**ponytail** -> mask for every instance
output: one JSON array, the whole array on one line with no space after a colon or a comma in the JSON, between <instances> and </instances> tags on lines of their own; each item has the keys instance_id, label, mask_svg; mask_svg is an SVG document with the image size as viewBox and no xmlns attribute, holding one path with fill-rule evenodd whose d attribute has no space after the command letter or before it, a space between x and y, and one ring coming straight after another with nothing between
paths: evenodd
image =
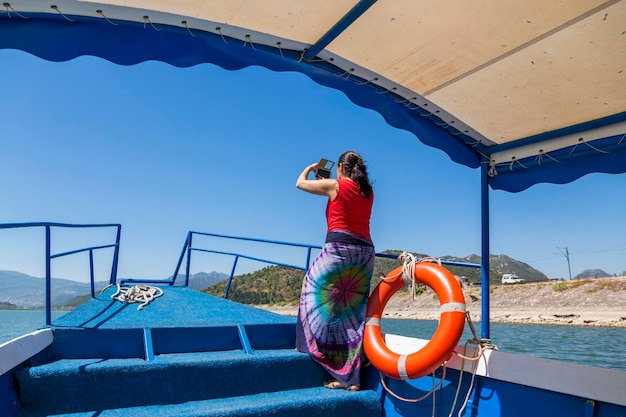
<instances>
[{"instance_id":1,"label":"ponytail","mask_svg":"<svg viewBox=\"0 0 626 417\"><path fill-rule=\"evenodd\" d=\"M361 156L357 153L353 151L346 151L339 157L338 164L342 165L344 174L357 184L359 187L363 196L369 199L371 197L373 189L369 179L366 166Z\"/></svg>"}]
</instances>

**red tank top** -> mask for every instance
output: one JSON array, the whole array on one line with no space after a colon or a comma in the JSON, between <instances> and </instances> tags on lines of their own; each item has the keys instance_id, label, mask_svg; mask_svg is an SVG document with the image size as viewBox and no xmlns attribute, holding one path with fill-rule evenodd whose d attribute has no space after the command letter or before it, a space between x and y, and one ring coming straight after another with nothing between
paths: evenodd
<instances>
[{"instance_id":1,"label":"red tank top","mask_svg":"<svg viewBox=\"0 0 626 417\"><path fill-rule=\"evenodd\" d=\"M338 179L338 192L334 200L329 200L326 209L326 215L328 227L327 232L338 230L346 230L370 239L370 219L374 198L373 191L369 199L362 196L358 185L353 181L346 179Z\"/></svg>"}]
</instances>

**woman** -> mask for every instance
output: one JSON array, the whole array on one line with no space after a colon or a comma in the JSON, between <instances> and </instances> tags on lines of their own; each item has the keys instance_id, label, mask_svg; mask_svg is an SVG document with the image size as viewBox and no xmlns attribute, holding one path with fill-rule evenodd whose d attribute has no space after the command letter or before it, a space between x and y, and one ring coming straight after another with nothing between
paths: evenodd
<instances>
[{"instance_id":1,"label":"woman","mask_svg":"<svg viewBox=\"0 0 626 417\"><path fill-rule=\"evenodd\" d=\"M323 384L328 388L338 388L356 391L360 389L360 370L365 358L362 349L365 316L374 264L375 251L370 236L370 220L374 195L364 162L357 152L347 151L340 156L336 170L337 179L326 178L308 179L310 173L317 173L317 163L306 167L297 180L296 187L306 192L329 197L326 209L327 227L326 243L306 274L300 300L296 336L296 349L309 354L326 369L333 379Z\"/></svg>"}]
</instances>

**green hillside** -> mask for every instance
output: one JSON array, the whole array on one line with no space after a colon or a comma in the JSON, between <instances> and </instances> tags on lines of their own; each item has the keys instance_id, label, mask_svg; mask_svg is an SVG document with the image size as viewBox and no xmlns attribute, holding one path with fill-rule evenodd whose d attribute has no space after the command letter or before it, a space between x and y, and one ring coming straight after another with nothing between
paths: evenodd
<instances>
[{"instance_id":1,"label":"green hillside","mask_svg":"<svg viewBox=\"0 0 626 417\"><path fill-rule=\"evenodd\" d=\"M229 299L247 304L265 304L272 305L295 304L299 298L304 275L304 271L296 269L279 266L269 266L254 272L234 277L229 292ZM204 292L220 297L224 297L227 280L221 282L205 289Z\"/></svg>"},{"instance_id":2,"label":"green hillside","mask_svg":"<svg viewBox=\"0 0 626 417\"><path fill-rule=\"evenodd\" d=\"M305 271L278 266L269 266L252 273L235 276L231 285L228 298L232 300L247 304L282 305L295 305L298 301ZM500 278L503 273L513 273L530 281L536 281L548 279L544 275L525 264L503 255L492 255L490 259L492 269L490 273L490 284L500 284ZM377 256L371 287L372 291L381 279L379 274L385 275L402 264L397 259L379 258ZM456 266L445 266L454 276L466 278L469 283L480 283L480 270L475 268ZM227 281L223 281L217 284L207 288L203 291L210 294L223 297L225 292ZM475 263L480 262L480 257L472 255L465 258L446 257L441 259L454 261ZM401 251L389 250L382 253L399 255ZM423 254L415 254L419 259L428 256Z\"/></svg>"}]
</instances>

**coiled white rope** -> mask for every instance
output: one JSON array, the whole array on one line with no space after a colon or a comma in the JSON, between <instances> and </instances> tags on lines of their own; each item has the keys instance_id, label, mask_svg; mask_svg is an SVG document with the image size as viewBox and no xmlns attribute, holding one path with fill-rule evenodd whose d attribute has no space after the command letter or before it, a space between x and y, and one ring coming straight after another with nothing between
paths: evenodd
<instances>
[{"instance_id":1,"label":"coiled white rope","mask_svg":"<svg viewBox=\"0 0 626 417\"><path fill-rule=\"evenodd\" d=\"M155 299L163 295L163 292L161 288L145 285L137 285L130 287L125 287L115 283L117 290L110 298L127 304L134 303L141 303L136 310L141 310ZM103 289L101 293L111 286L111 284Z\"/></svg>"},{"instance_id":2,"label":"coiled white rope","mask_svg":"<svg viewBox=\"0 0 626 417\"><path fill-rule=\"evenodd\" d=\"M436 263L441 266L441 260L437 258L429 257L422 258L418 260L414 255L408 252L403 252L398 256L398 260L403 261L402 273L402 277L405 284L409 288L412 295L412 300L415 301L416 294L415 291L416 284L415 271L415 267L416 263L423 262L431 262Z\"/></svg>"}]
</instances>

